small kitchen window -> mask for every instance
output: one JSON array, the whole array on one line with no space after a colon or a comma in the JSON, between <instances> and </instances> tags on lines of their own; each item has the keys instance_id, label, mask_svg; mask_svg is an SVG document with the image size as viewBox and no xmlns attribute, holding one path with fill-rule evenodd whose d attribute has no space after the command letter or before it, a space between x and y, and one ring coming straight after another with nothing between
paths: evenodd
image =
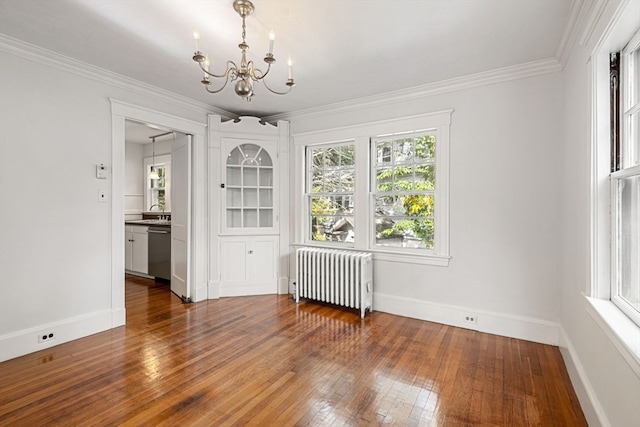
<instances>
[{"instance_id":1,"label":"small kitchen window","mask_svg":"<svg viewBox=\"0 0 640 427\"><path fill-rule=\"evenodd\" d=\"M171 155L155 155L155 164L150 157L144 159L145 201L144 211L158 211L171 212L170 184L171 180ZM152 166L158 174L158 179L150 179L149 176Z\"/></svg>"}]
</instances>

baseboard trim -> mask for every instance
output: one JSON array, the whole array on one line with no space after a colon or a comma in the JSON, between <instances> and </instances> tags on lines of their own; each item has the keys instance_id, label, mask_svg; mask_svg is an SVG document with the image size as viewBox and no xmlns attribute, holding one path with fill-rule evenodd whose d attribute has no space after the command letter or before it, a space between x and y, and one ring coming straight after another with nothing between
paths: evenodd
<instances>
[{"instance_id":1,"label":"baseboard trim","mask_svg":"<svg viewBox=\"0 0 640 427\"><path fill-rule=\"evenodd\" d=\"M108 330L120 324L124 324L124 310L104 310L90 313L61 321L39 326L0 336L0 362L22 356L27 354L46 349L100 332ZM39 343L38 336L49 332L55 332L55 338L47 342Z\"/></svg>"},{"instance_id":2,"label":"baseboard trim","mask_svg":"<svg viewBox=\"0 0 640 427\"><path fill-rule=\"evenodd\" d=\"M208 299L219 299L220 297L220 281L209 281L208 286L208 296L207 294Z\"/></svg>"},{"instance_id":3,"label":"baseboard trim","mask_svg":"<svg viewBox=\"0 0 640 427\"><path fill-rule=\"evenodd\" d=\"M580 360L565 330L561 326L560 331L560 340L559 347L568 373L573 386L588 424L591 426L598 426L609 427L611 425L590 383Z\"/></svg>"},{"instance_id":4,"label":"baseboard trim","mask_svg":"<svg viewBox=\"0 0 640 427\"><path fill-rule=\"evenodd\" d=\"M374 310L463 328L551 345L558 345L559 329L558 323L537 319L479 310L465 307L442 304L378 293L374 293L373 300ZM469 314L475 317L477 323L469 323L464 320Z\"/></svg>"}]
</instances>

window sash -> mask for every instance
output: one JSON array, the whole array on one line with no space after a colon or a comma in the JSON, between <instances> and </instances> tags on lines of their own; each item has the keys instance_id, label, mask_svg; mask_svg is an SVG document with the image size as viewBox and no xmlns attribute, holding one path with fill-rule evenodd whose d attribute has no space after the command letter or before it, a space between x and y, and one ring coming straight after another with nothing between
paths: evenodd
<instances>
[{"instance_id":1,"label":"window sash","mask_svg":"<svg viewBox=\"0 0 640 427\"><path fill-rule=\"evenodd\" d=\"M640 32L638 30L621 53L621 113L620 170L611 173L610 201L611 205L611 277L610 300L633 321L640 326Z\"/></svg>"},{"instance_id":2,"label":"window sash","mask_svg":"<svg viewBox=\"0 0 640 427\"><path fill-rule=\"evenodd\" d=\"M308 224L306 228L305 241L314 243L323 242L352 246L355 239L355 192L356 188L355 173L355 141L350 140L340 142L307 146L305 152L306 160L305 195ZM326 154L333 154L333 159L337 160L337 164L328 161ZM314 158L314 152L322 153L322 159Z\"/></svg>"},{"instance_id":3,"label":"window sash","mask_svg":"<svg viewBox=\"0 0 640 427\"><path fill-rule=\"evenodd\" d=\"M410 249L428 253L435 253L437 243L436 196L437 150L439 141L435 130L425 130L371 138L371 191L370 214L371 220L370 247L404 251ZM418 147L417 142L422 138L428 138L425 146Z\"/></svg>"}]
</instances>

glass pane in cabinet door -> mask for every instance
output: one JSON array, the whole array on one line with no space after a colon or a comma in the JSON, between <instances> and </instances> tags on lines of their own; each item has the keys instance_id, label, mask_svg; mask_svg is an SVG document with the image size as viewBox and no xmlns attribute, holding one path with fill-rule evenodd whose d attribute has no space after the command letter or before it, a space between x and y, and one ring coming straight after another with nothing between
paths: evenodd
<instances>
[{"instance_id":1,"label":"glass pane in cabinet door","mask_svg":"<svg viewBox=\"0 0 640 427\"><path fill-rule=\"evenodd\" d=\"M240 147L237 147L231 151L228 156L227 161L227 165L241 165L244 158L239 148Z\"/></svg>"},{"instance_id":2,"label":"glass pane in cabinet door","mask_svg":"<svg viewBox=\"0 0 640 427\"><path fill-rule=\"evenodd\" d=\"M273 186L273 170L269 168L260 168L259 171L259 186L262 187L269 187Z\"/></svg>"},{"instance_id":3,"label":"glass pane in cabinet door","mask_svg":"<svg viewBox=\"0 0 640 427\"><path fill-rule=\"evenodd\" d=\"M273 225L273 211L270 209L260 209L259 216L259 227L264 228L272 227Z\"/></svg>"},{"instance_id":4,"label":"glass pane in cabinet door","mask_svg":"<svg viewBox=\"0 0 640 427\"><path fill-rule=\"evenodd\" d=\"M241 213L243 212L239 209L228 209L227 212L227 227L232 228L237 228L242 227L242 218Z\"/></svg>"},{"instance_id":5,"label":"glass pane in cabinet door","mask_svg":"<svg viewBox=\"0 0 640 427\"><path fill-rule=\"evenodd\" d=\"M243 212L243 227L248 228L253 227L257 227L258 225L257 209L244 209Z\"/></svg>"},{"instance_id":6,"label":"glass pane in cabinet door","mask_svg":"<svg viewBox=\"0 0 640 427\"><path fill-rule=\"evenodd\" d=\"M240 186L241 184L241 169L240 167L236 167L228 166L227 169L227 185L234 186Z\"/></svg>"},{"instance_id":7,"label":"glass pane in cabinet door","mask_svg":"<svg viewBox=\"0 0 640 427\"><path fill-rule=\"evenodd\" d=\"M252 161L252 162L256 160L258 155L261 150L261 147L255 144L242 144L239 148L243 154L245 165L247 161Z\"/></svg>"},{"instance_id":8,"label":"glass pane in cabinet door","mask_svg":"<svg viewBox=\"0 0 640 427\"><path fill-rule=\"evenodd\" d=\"M273 190L269 189L260 189L259 192L259 206L262 207L273 207Z\"/></svg>"},{"instance_id":9,"label":"glass pane in cabinet door","mask_svg":"<svg viewBox=\"0 0 640 427\"><path fill-rule=\"evenodd\" d=\"M271 158L268 153L264 150L261 150L259 154L258 155L258 163L262 166L264 166L269 167L273 165Z\"/></svg>"},{"instance_id":10,"label":"glass pane in cabinet door","mask_svg":"<svg viewBox=\"0 0 640 427\"><path fill-rule=\"evenodd\" d=\"M238 188L227 188L227 206L230 207L242 207L242 190Z\"/></svg>"},{"instance_id":11,"label":"glass pane in cabinet door","mask_svg":"<svg viewBox=\"0 0 640 427\"><path fill-rule=\"evenodd\" d=\"M257 194L257 190L255 189L244 189L243 192L243 202L242 206L245 207L257 207L258 205Z\"/></svg>"},{"instance_id":12,"label":"glass pane in cabinet door","mask_svg":"<svg viewBox=\"0 0 640 427\"><path fill-rule=\"evenodd\" d=\"M258 169L254 167L244 167L243 170L243 186L250 186L254 187L257 186L257 173Z\"/></svg>"}]
</instances>

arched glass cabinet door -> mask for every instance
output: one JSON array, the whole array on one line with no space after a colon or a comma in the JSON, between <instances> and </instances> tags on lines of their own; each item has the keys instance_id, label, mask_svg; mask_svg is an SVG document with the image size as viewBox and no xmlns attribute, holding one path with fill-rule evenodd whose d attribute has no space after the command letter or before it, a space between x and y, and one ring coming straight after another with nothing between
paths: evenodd
<instances>
[{"instance_id":1,"label":"arched glass cabinet door","mask_svg":"<svg viewBox=\"0 0 640 427\"><path fill-rule=\"evenodd\" d=\"M264 148L256 144L246 143L237 146L230 151L226 163L226 229L241 229L254 228L265 229L274 227L274 174L272 158Z\"/></svg>"}]
</instances>

